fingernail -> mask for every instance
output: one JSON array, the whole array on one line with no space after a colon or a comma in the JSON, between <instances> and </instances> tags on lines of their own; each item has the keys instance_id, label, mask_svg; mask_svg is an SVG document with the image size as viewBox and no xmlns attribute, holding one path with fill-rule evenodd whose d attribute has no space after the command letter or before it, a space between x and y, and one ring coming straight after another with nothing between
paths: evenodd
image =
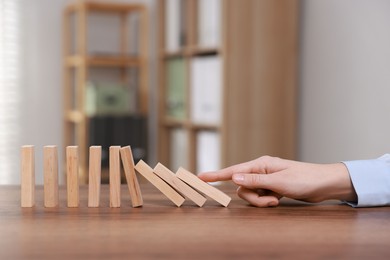
<instances>
[{"instance_id":1,"label":"fingernail","mask_svg":"<svg viewBox=\"0 0 390 260\"><path fill-rule=\"evenodd\" d=\"M235 174L234 176L233 174L233 180L236 182L240 182L244 181L244 175L239 174Z\"/></svg>"}]
</instances>

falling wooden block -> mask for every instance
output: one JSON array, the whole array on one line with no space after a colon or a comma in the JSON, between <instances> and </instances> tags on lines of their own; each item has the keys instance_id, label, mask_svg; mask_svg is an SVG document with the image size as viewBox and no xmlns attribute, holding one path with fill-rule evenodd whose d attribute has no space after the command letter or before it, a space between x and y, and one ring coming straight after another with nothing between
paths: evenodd
<instances>
[{"instance_id":1,"label":"falling wooden block","mask_svg":"<svg viewBox=\"0 0 390 260\"><path fill-rule=\"evenodd\" d=\"M110 200L110 207L120 207L121 205L121 197L120 190L121 186L120 171L120 146L110 146L109 151L109 178Z\"/></svg>"},{"instance_id":2,"label":"falling wooden block","mask_svg":"<svg viewBox=\"0 0 390 260\"><path fill-rule=\"evenodd\" d=\"M58 206L58 159L57 146L45 146L43 150L44 168L44 207L54 207Z\"/></svg>"},{"instance_id":3,"label":"falling wooden block","mask_svg":"<svg viewBox=\"0 0 390 260\"><path fill-rule=\"evenodd\" d=\"M140 160L135 167L135 169L158 189L173 202L176 206L180 207L183 203L186 199L182 196L170 186L160 178L156 175L154 174L153 169L148 166L144 161Z\"/></svg>"},{"instance_id":4,"label":"falling wooden block","mask_svg":"<svg viewBox=\"0 0 390 260\"><path fill-rule=\"evenodd\" d=\"M34 150L34 146L30 145L25 145L27 146L22 146L21 153L21 207L33 207L35 204L35 167Z\"/></svg>"},{"instance_id":5,"label":"falling wooden block","mask_svg":"<svg viewBox=\"0 0 390 260\"><path fill-rule=\"evenodd\" d=\"M101 176L101 146L91 146L89 150L89 180L88 203L88 207L99 207L100 198Z\"/></svg>"},{"instance_id":6,"label":"falling wooden block","mask_svg":"<svg viewBox=\"0 0 390 260\"><path fill-rule=\"evenodd\" d=\"M78 147L76 146L67 146L66 148L67 176L67 206L70 207L79 207L79 181L78 177L79 163L79 156Z\"/></svg>"},{"instance_id":7,"label":"falling wooden block","mask_svg":"<svg viewBox=\"0 0 390 260\"><path fill-rule=\"evenodd\" d=\"M231 198L227 195L221 191L212 186L198 178L197 176L188 171L183 168L179 168L178 172L176 174L177 177L185 182L192 187L208 196L224 206L227 207L231 200Z\"/></svg>"},{"instance_id":8,"label":"falling wooden block","mask_svg":"<svg viewBox=\"0 0 390 260\"><path fill-rule=\"evenodd\" d=\"M122 162L125 173L127 183L131 198L133 208L134 207L138 207L143 205L143 200L139 184L134 168L134 162L133 157L130 146L126 146L121 148L120 151Z\"/></svg>"},{"instance_id":9,"label":"falling wooden block","mask_svg":"<svg viewBox=\"0 0 390 260\"><path fill-rule=\"evenodd\" d=\"M205 204L206 198L193 189L180 179L176 177L174 173L170 171L170 170L160 163L158 163L154 169L154 173L170 185L180 193L190 199L194 202L200 207L201 207Z\"/></svg>"}]
</instances>

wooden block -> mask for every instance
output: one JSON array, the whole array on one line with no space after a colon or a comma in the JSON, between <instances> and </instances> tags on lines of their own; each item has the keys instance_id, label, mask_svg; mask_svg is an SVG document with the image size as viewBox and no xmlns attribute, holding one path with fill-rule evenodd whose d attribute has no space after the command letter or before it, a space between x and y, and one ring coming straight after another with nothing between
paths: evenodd
<instances>
[{"instance_id":1,"label":"wooden block","mask_svg":"<svg viewBox=\"0 0 390 260\"><path fill-rule=\"evenodd\" d=\"M120 207L121 205L121 197L120 190L121 186L120 167L120 146L110 146L109 151L109 177L110 199L110 207Z\"/></svg>"},{"instance_id":2,"label":"wooden block","mask_svg":"<svg viewBox=\"0 0 390 260\"><path fill-rule=\"evenodd\" d=\"M158 163L154 169L154 173L170 185L176 190L183 195L187 197L197 204L200 208L203 206L206 200L206 198L193 189L180 179L176 177L174 173L160 163Z\"/></svg>"},{"instance_id":3,"label":"wooden block","mask_svg":"<svg viewBox=\"0 0 390 260\"><path fill-rule=\"evenodd\" d=\"M89 180L88 203L88 207L99 207L100 198L101 176L101 146L91 146L89 150Z\"/></svg>"},{"instance_id":4,"label":"wooden block","mask_svg":"<svg viewBox=\"0 0 390 260\"><path fill-rule=\"evenodd\" d=\"M54 207L58 206L58 159L57 146L45 146L43 151L44 165L44 207Z\"/></svg>"},{"instance_id":5,"label":"wooden block","mask_svg":"<svg viewBox=\"0 0 390 260\"><path fill-rule=\"evenodd\" d=\"M140 160L135 167L135 169L158 189L176 205L176 206L180 207L183 203L186 199L182 196L170 186L160 178L156 175L154 174L153 169L148 166L144 161Z\"/></svg>"},{"instance_id":6,"label":"wooden block","mask_svg":"<svg viewBox=\"0 0 390 260\"><path fill-rule=\"evenodd\" d=\"M133 157L130 146L120 148L120 152L123 166L131 198L133 208L134 207L139 207L143 205L143 200L139 184L134 168L134 162Z\"/></svg>"},{"instance_id":7,"label":"wooden block","mask_svg":"<svg viewBox=\"0 0 390 260\"><path fill-rule=\"evenodd\" d=\"M27 146L22 146L21 153L21 207L33 207L35 204L35 165L34 150L34 146L30 145L25 145Z\"/></svg>"},{"instance_id":8,"label":"wooden block","mask_svg":"<svg viewBox=\"0 0 390 260\"><path fill-rule=\"evenodd\" d=\"M192 187L208 196L224 206L227 207L231 200L231 198L227 195L221 191L212 186L198 178L197 176L188 171L183 168L179 168L178 173L177 171L176 176L185 182Z\"/></svg>"},{"instance_id":9,"label":"wooden block","mask_svg":"<svg viewBox=\"0 0 390 260\"><path fill-rule=\"evenodd\" d=\"M78 147L76 146L67 146L66 148L67 176L67 206L70 207L79 207L79 178L78 174L79 168L79 156Z\"/></svg>"}]
</instances>

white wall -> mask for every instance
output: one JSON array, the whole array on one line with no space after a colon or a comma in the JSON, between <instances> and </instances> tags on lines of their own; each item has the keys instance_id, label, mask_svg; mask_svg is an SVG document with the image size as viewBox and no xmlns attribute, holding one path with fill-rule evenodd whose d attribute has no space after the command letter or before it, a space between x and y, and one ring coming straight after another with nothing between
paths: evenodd
<instances>
[{"instance_id":1,"label":"white wall","mask_svg":"<svg viewBox=\"0 0 390 260\"><path fill-rule=\"evenodd\" d=\"M22 92L24 100L22 108L23 123L22 124L22 137L21 144L31 144L35 145L36 167L36 183L43 184L43 155L43 146L48 145L56 145L61 148L62 144L62 119L62 37L61 26L62 9L67 0L58 0L54 1L46 0L35 0L33 1L23 1L22 12L23 12L22 35L23 41L22 45L23 57L23 81ZM59 150L59 158L62 158L62 149ZM62 159L60 163L62 168Z\"/></svg>"},{"instance_id":2,"label":"white wall","mask_svg":"<svg viewBox=\"0 0 390 260\"><path fill-rule=\"evenodd\" d=\"M43 184L43 169L42 158L43 146L52 144L59 146L60 169L62 169L63 133L62 76L62 13L65 5L74 1L68 0L37 0L31 1L23 0L23 19L22 24L23 42L22 46L23 54L23 82L22 91L24 100L22 108L22 139L20 145L27 144L32 144L36 146L36 180L38 184ZM156 62L154 62L156 37L155 28L150 28L150 70L150 79L151 93L155 92L154 87L156 83ZM156 135L155 118L150 118L151 129L149 150L154 151L156 143ZM121 2L143 2L150 6L151 26L155 20L155 2L151 0L124 0ZM17 169L12 180L12 184L20 184L20 178ZM150 106L150 110L156 110L157 96L153 96ZM155 152L150 154L150 160L155 163L156 157Z\"/></svg>"},{"instance_id":3,"label":"white wall","mask_svg":"<svg viewBox=\"0 0 390 260\"><path fill-rule=\"evenodd\" d=\"M306 161L317 162L330 162L344 160L376 157L390 151L390 1L384 0L326 0L303 1L302 7L301 70L300 91L301 101L300 105L299 142L299 158Z\"/></svg>"}]
</instances>

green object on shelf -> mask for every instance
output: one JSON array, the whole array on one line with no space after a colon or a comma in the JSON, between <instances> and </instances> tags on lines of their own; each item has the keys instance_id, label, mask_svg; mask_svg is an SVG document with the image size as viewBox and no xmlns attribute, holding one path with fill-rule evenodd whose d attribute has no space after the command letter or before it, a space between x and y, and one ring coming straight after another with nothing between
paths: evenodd
<instances>
[{"instance_id":1,"label":"green object on shelf","mask_svg":"<svg viewBox=\"0 0 390 260\"><path fill-rule=\"evenodd\" d=\"M130 108L130 93L129 88L121 85L115 84L101 84L103 83L95 84L88 81L86 89L86 108L85 108L87 116L118 115L128 115L131 113Z\"/></svg>"},{"instance_id":2,"label":"green object on shelf","mask_svg":"<svg viewBox=\"0 0 390 260\"><path fill-rule=\"evenodd\" d=\"M183 58L174 58L167 61L166 81L167 91L167 95L166 106L167 116L179 119L184 119L186 116L186 81L185 62Z\"/></svg>"}]
</instances>

